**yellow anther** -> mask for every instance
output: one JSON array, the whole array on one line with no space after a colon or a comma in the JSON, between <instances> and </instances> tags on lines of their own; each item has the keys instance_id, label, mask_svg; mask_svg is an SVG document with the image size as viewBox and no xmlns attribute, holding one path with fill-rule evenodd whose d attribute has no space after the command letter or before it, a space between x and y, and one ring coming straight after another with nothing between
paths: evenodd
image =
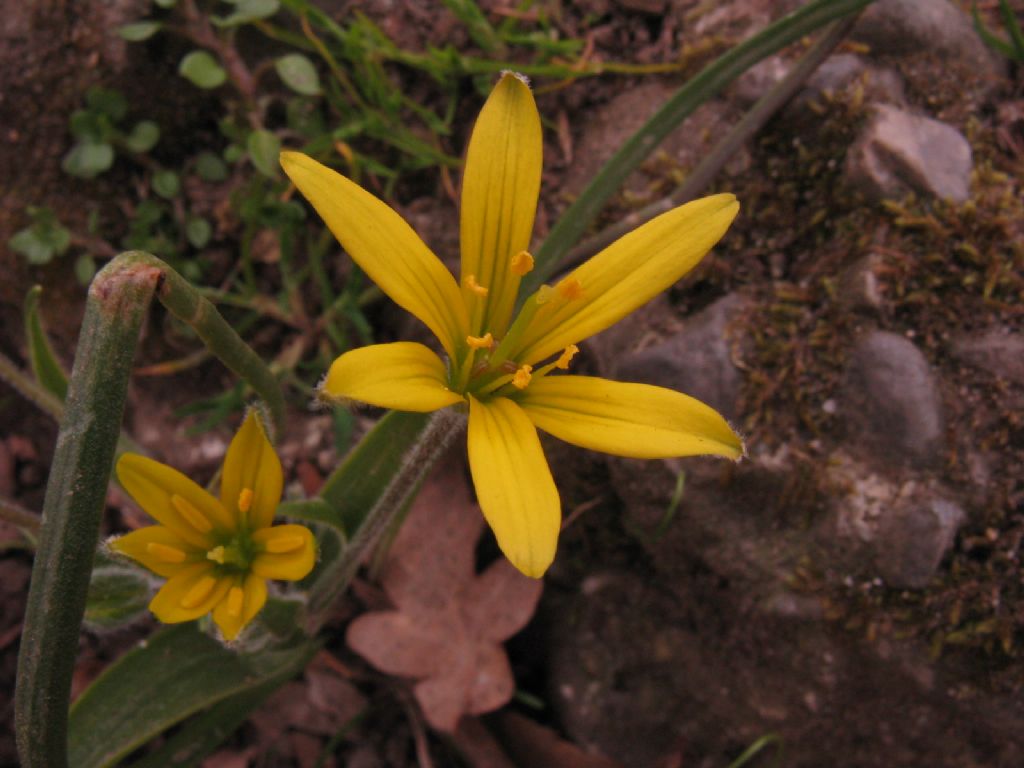
<instances>
[{"instance_id":1,"label":"yellow anther","mask_svg":"<svg viewBox=\"0 0 1024 768\"><path fill-rule=\"evenodd\" d=\"M217 583L217 579L211 576L205 576L192 587L180 601L180 606L185 609L191 609L198 606L209 597Z\"/></svg>"},{"instance_id":2,"label":"yellow anther","mask_svg":"<svg viewBox=\"0 0 1024 768\"><path fill-rule=\"evenodd\" d=\"M510 266L512 273L518 276L523 276L529 273L534 267L534 258L528 251L524 250L518 253L511 259Z\"/></svg>"},{"instance_id":3,"label":"yellow anther","mask_svg":"<svg viewBox=\"0 0 1024 768\"><path fill-rule=\"evenodd\" d=\"M241 513L247 513L251 509L254 495L253 490L249 488L243 488L239 495L238 504L238 508Z\"/></svg>"},{"instance_id":4,"label":"yellow anther","mask_svg":"<svg viewBox=\"0 0 1024 768\"><path fill-rule=\"evenodd\" d=\"M178 548L156 542L151 542L146 545L147 552L162 562L171 564L182 563L186 558L186 553Z\"/></svg>"},{"instance_id":5,"label":"yellow anther","mask_svg":"<svg viewBox=\"0 0 1024 768\"><path fill-rule=\"evenodd\" d=\"M515 373L512 380L512 385L521 390L528 386L532 377L531 375L532 367L531 365L523 365Z\"/></svg>"},{"instance_id":6,"label":"yellow anther","mask_svg":"<svg viewBox=\"0 0 1024 768\"><path fill-rule=\"evenodd\" d=\"M227 599L227 610L229 615L235 619L241 616L244 603L244 592L239 586L233 586L229 591Z\"/></svg>"},{"instance_id":7,"label":"yellow anther","mask_svg":"<svg viewBox=\"0 0 1024 768\"><path fill-rule=\"evenodd\" d=\"M579 280L573 277L567 277L559 282L555 287L555 289L561 297L567 300L574 300L583 297L584 293Z\"/></svg>"},{"instance_id":8,"label":"yellow anther","mask_svg":"<svg viewBox=\"0 0 1024 768\"><path fill-rule=\"evenodd\" d=\"M465 285L474 293L479 296L484 297L488 295L488 288L478 284L475 275L471 274L465 278Z\"/></svg>"},{"instance_id":9,"label":"yellow anther","mask_svg":"<svg viewBox=\"0 0 1024 768\"><path fill-rule=\"evenodd\" d=\"M191 527L202 533L210 532L213 528L212 524L203 513L190 502L178 494L172 494L170 500L172 505Z\"/></svg>"},{"instance_id":10,"label":"yellow anther","mask_svg":"<svg viewBox=\"0 0 1024 768\"><path fill-rule=\"evenodd\" d=\"M222 546L217 546L207 552L207 559L222 565L225 563L225 548Z\"/></svg>"},{"instance_id":11,"label":"yellow anther","mask_svg":"<svg viewBox=\"0 0 1024 768\"><path fill-rule=\"evenodd\" d=\"M494 345L493 335L489 332L482 337L467 336L466 342L469 347L473 349L491 349Z\"/></svg>"},{"instance_id":12,"label":"yellow anther","mask_svg":"<svg viewBox=\"0 0 1024 768\"><path fill-rule=\"evenodd\" d=\"M555 363L555 367L562 370L567 370L572 359L579 351L578 345L572 344L565 348L558 360Z\"/></svg>"},{"instance_id":13,"label":"yellow anther","mask_svg":"<svg viewBox=\"0 0 1024 768\"><path fill-rule=\"evenodd\" d=\"M305 542L304 538L300 535L286 535L272 538L268 540L265 545L265 549L266 553L279 554L295 551L303 547Z\"/></svg>"}]
</instances>

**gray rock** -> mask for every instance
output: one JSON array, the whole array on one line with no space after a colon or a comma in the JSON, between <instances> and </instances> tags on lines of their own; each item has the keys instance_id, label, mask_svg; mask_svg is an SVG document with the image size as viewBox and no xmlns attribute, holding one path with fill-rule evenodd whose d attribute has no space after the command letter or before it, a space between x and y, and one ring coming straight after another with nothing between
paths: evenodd
<instances>
[{"instance_id":1,"label":"gray rock","mask_svg":"<svg viewBox=\"0 0 1024 768\"><path fill-rule=\"evenodd\" d=\"M934 53L994 81L1003 73L1003 66L998 57L987 48L976 33L969 17L959 8L948 0L878 0L865 11L850 37L870 45L874 54L895 53L915 53L923 49Z\"/></svg>"},{"instance_id":2,"label":"gray rock","mask_svg":"<svg viewBox=\"0 0 1024 768\"><path fill-rule=\"evenodd\" d=\"M952 546L957 532L966 519L964 511L954 502L940 497L912 496L889 510L882 522L876 558L876 564L880 574L887 584L895 588L917 589L926 588L937 572L942 559Z\"/></svg>"},{"instance_id":3,"label":"gray rock","mask_svg":"<svg viewBox=\"0 0 1024 768\"><path fill-rule=\"evenodd\" d=\"M862 338L856 345L850 357L840 406L853 440L876 462L930 466L938 460L943 446L943 414L938 386L926 359L912 342L894 333L875 331Z\"/></svg>"},{"instance_id":4,"label":"gray rock","mask_svg":"<svg viewBox=\"0 0 1024 768\"><path fill-rule=\"evenodd\" d=\"M733 358L735 340L729 328L749 305L748 299L738 294L732 294L719 300L687 320L682 330L665 341L626 356L620 360L616 368L615 377L621 380L653 384L684 392L709 404L729 419L736 418L742 378Z\"/></svg>"},{"instance_id":5,"label":"gray rock","mask_svg":"<svg viewBox=\"0 0 1024 768\"><path fill-rule=\"evenodd\" d=\"M858 260L841 272L839 276L837 290L837 300L845 308L856 310L866 310L875 314L882 309L884 302L876 272L883 264L880 256L872 253Z\"/></svg>"},{"instance_id":6,"label":"gray rock","mask_svg":"<svg viewBox=\"0 0 1024 768\"><path fill-rule=\"evenodd\" d=\"M985 371L996 377L1024 385L1024 335L1006 332L999 329L992 329L982 333L961 336L954 340L950 349L953 356L962 362Z\"/></svg>"},{"instance_id":7,"label":"gray rock","mask_svg":"<svg viewBox=\"0 0 1024 768\"><path fill-rule=\"evenodd\" d=\"M871 577L880 576L889 586L904 589L926 588L937 572L941 561L951 547L957 532L966 519L963 509L933 483L912 480L897 482L840 453L833 457L827 470L831 487L832 516L824 526L822 546L832 567Z\"/></svg>"},{"instance_id":8,"label":"gray rock","mask_svg":"<svg viewBox=\"0 0 1024 768\"><path fill-rule=\"evenodd\" d=\"M856 80L861 79L864 85L864 97L873 102L900 104L905 102L904 83L898 73L889 68L870 66L866 60L854 54L842 53L828 57L809 79L804 93L819 94L828 91L837 92L848 87Z\"/></svg>"},{"instance_id":9,"label":"gray rock","mask_svg":"<svg viewBox=\"0 0 1024 768\"><path fill-rule=\"evenodd\" d=\"M969 198L973 158L970 146L961 133L951 126L929 118L912 114L888 105L877 105L874 114L847 154L846 172L851 181L874 199L901 197L911 191L963 203Z\"/></svg>"}]
</instances>

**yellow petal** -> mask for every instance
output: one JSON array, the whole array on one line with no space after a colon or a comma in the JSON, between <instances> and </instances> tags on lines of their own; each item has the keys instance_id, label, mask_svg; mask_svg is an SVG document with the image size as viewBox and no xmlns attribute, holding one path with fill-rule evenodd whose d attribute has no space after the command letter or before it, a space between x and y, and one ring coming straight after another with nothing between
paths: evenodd
<instances>
[{"instance_id":1,"label":"yellow petal","mask_svg":"<svg viewBox=\"0 0 1024 768\"><path fill-rule=\"evenodd\" d=\"M719 194L694 201L659 216L623 237L573 271L566 279L565 284L574 286L574 298L555 297L541 306L509 356L523 363L536 363L610 326L673 284L697 264L724 234L740 207L732 194Z\"/></svg>"},{"instance_id":2,"label":"yellow petal","mask_svg":"<svg viewBox=\"0 0 1024 768\"><path fill-rule=\"evenodd\" d=\"M215 546L214 531L231 532L234 525L233 518L229 516L218 500L177 470L141 455L123 454L116 465L116 473L121 483L136 502L152 517L195 548L205 550Z\"/></svg>"},{"instance_id":3,"label":"yellow petal","mask_svg":"<svg viewBox=\"0 0 1024 768\"><path fill-rule=\"evenodd\" d=\"M191 564L205 560L205 551L196 549L190 544L167 527L158 525L142 528L110 541L110 548L135 560L151 571L166 578L175 575Z\"/></svg>"},{"instance_id":4,"label":"yellow petal","mask_svg":"<svg viewBox=\"0 0 1024 768\"><path fill-rule=\"evenodd\" d=\"M534 425L558 438L579 446L606 453L636 458L658 458L710 454L736 459L743 455L743 442L715 410L694 398L665 388L642 384L617 382L595 377L575 376L548 376L535 381L516 399Z\"/></svg>"},{"instance_id":5,"label":"yellow petal","mask_svg":"<svg viewBox=\"0 0 1024 768\"><path fill-rule=\"evenodd\" d=\"M249 573L244 579L236 577L226 595L213 609L213 619L220 629L225 640L230 642L235 639L241 630L255 617L265 604L267 597L266 579Z\"/></svg>"},{"instance_id":6,"label":"yellow petal","mask_svg":"<svg viewBox=\"0 0 1024 768\"><path fill-rule=\"evenodd\" d=\"M406 222L390 207L343 176L301 153L284 151L280 157L281 165L292 181L313 206L351 257L392 300L424 322L436 335L450 356L454 359L456 347L467 334L468 321L459 288L451 274Z\"/></svg>"},{"instance_id":7,"label":"yellow petal","mask_svg":"<svg viewBox=\"0 0 1024 768\"><path fill-rule=\"evenodd\" d=\"M323 392L330 397L367 403L381 407L414 412L429 412L463 401L463 396L447 389L447 374L445 365L436 354L423 345L411 342L397 342L363 347L347 352L334 361L322 386Z\"/></svg>"},{"instance_id":8,"label":"yellow petal","mask_svg":"<svg viewBox=\"0 0 1024 768\"><path fill-rule=\"evenodd\" d=\"M471 333L478 336L489 330L501 337L507 328L521 278L512 268L512 259L529 247L539 193L542 163L542 141L540 120L530 88L517 75L505 73L486 102L476 122L468 148L461 200L461 275L464 282L470 275L489 291L486 300L475 299L467 286L463 287L466 305L473 308L471 316Z\"/></svg>"},{"instance_id":9,"label":"yellow petal","mask_svg":"<svg viewBox=\"0 0 1024 768\"><path fill-rule=\"evenodd\" d=\"M487 521L495 533L499 546L512 564L527 576L540 578L554 559L560 524L560 499L534 427L521 409L509 399L499 397L484 403L471 396L468 430L468 450L471 472L479 503Z\"/></svg>"},{"instance_id":10,"label":"yellow petal","mask_svg":"<svg viewBox=\"0 0 1024 768\"><path fill-rule=\"evenodd\" d=\"M266 435L258 414L255 409L250 409L240 428L230 443L224 462L221 480L221 503L235 518L240 528L254 530L270 526L282 494L283 474L280 461ZM240 507L239 502L246 488L248 492Z\"/></svg>"},{"instance_id":11,"label":"yellow petal","mask_svg":"<svg viewBox=\"0 0 1024 768\"><path fill-rule=\"evenodd\" d=\"M212 563L197 563L190 565L169 579L153 598L149 608L160 621L166 623L175 623L193 620L202 616L211 611L227 593L232 583L231 577L217 577Z\"/></svg>"},{"instance_id":12,"label":"yellow petal","mask_svg":"<svg viewBox=\"0 0 1024 768\"><path fill-rule=\"evenodd\" d=\"M304 526L295 524L286 524L263 529L253 533L252 540L261 551L254 559L252 565L252 573L263 578L295 581L300 580L310 573L315 563L316 555L315 540L310 530Z\"/></svg>"}]
</instances>

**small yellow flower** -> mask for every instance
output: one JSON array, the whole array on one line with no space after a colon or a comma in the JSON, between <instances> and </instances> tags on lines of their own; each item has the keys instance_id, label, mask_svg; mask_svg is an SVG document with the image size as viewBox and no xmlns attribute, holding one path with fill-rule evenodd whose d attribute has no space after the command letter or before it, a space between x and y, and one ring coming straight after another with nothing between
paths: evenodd
<instances>
[{"instance_id":1,"label":"small yellow flower","mask_svg":"<svg viewBox=\"0 0 1024 768\"><path fill-rule=\"evenodd\" d=\"M541 286L512 316L521 279L534 267L529 245L540 188L542 147L540 119L529 87L517 76L507 72L492 92L474 128L467 154L461 206L461 279L457 281L396 211L344 177L299 152L282 152L282 167L359 266L398 304L424 322L436 335L448 356L446 362L422 344L403 342L375 345L347 352L333 363L321 391L329 397L407 411L427 412L454 405L469 406L468 449L471 471L481 508L507 558L525 574L539 578L553 561L560 524L560 501L537 435L537 428L582 447L641 459L714 453L736 459L744 452L740 439L717 412L697 400L667 389L584 376L548 374L567 369L580 341L607 328L676 282L722 237L739 209L732 194L713 195L669 211L626 235L552 286Z\"/></svg>"},{"instance_id":2,"label":"small yellow flower","mask_svg":"<svg viewBox=\"0 0 1024 768\"><path fill-rule=\"evenodd\" d=\"M216 498L177 470L137 454L123 454L115 469L124 488L159 525L143 528L111 541L110 548L133 559L167 580L148 606L161 622L174 623L193 620L211 612L225 639L231 642L262 608L267 598L266 579L301 580L313 569L316 553L315 540L309 528L294 524L271 526L282 491L283 475L280 463L254 411L250 411L228 449L222 471L220 500Z\"/></svg>"}]
</instances>

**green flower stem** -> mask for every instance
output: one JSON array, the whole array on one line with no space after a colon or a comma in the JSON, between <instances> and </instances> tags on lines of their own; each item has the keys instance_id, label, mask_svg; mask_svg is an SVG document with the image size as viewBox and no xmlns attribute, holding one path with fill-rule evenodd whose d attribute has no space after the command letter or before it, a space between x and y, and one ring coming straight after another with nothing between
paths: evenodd
<instances>
[{"instance_id":1,"label":"green flower stem","mask_svg":"<svg viewBox=\"0 0 1024 768\"><path fill-rule=\"evenodd\" d=\"M386 484L376 483L376 497L338 558L321 572L310 591L307 632L314 634L326 618L326 614L337 597L345 591L355 575L366 554L405 509L427 473L465 429L466 415L449 407L431 414L425 426L420 426L418 439L401 456L399 465L390 471ZM364 452L364 446L373 446L378 440L385 440L392 445L409 446L408 442L397 442L393 433L407 421L411 432L423 420L424 414L391 413L361 443L355 456L342 465L326 483L321 497L327 500L335 499L341 478L352 472L351 461ZM365 455L374 456L371 449Z\"/></svg>"},{"instance_id":2,"label":"green flower stem","mask_svg":"<svg viewBox=\"0 0 1024 768\"><path fill-rule=\"evenodd\" d=\"M6 498L0 497L0 518L34 535L38 533L41 523L40 516L25 508L13 501Z\"/></svg>"},{"instance_id":3,"label":"green flower stem","mask_svg":"<svg viewBox=\"0 0 1024 768\"><path fill-rule=\"evenodd\" d=\"M276 429L281 432L284 422L284 399L278 382L271 370L223 318L212 304L174 270L161 260L147 253L136 251L120 255L117 259L129 264L149 265L160 270L162 277L156 296L173 315L193 328L207 346L230 370L248 383L267 406Z\"/></svg>"},{"instance_id":4,"label":"green flower stem","mask_svg":"<svg viewBox=\"0 0 1024 768\"><path fill-rule=\"evenodd\" d=\"M152 265L115 260L101 271L91 285L65 409L43 507L43 520L32 576L20 648L15 707L15 728L22 765L28 768L61 768L67 765L67 720L72 672L108 480L120 428L127 386L140 329L152 298L162 278L162 271Z\"/></svg>"},{"instance_id":5,"label":"green flower stem","mask_svg":"<svg viewBox=\"0 0 1024 768\"><path fill-rule=\"evenodd\" d=\"M562 215L535 256L535 268L521 283L520 296L528 296L557 270L563 258L586 230L629 175L650 155L666 136L699 106L715 96L737 77L761 60L826 24L860 10L874 0L817 0L773 23L753 37L729 50L684 85L639 131L630 138L602 168L581 195Z\"/></svg>"},{"instance_id":6,"label":"green flower stem","mask_svg":"<svg viewBox=\"0 0 1024 768\"><path fill-rule=\"evenodd\" d=\"M758 101L670 195L631 213L570 251L562 266L566 268L574 266L645 222L694 198L701 193L742 146L758 132L776 112L784 106L845 37L856 23L857 15L852 16L832 24L810 50L799 61L786 76Z\"/></svg>"}]
</instances>

